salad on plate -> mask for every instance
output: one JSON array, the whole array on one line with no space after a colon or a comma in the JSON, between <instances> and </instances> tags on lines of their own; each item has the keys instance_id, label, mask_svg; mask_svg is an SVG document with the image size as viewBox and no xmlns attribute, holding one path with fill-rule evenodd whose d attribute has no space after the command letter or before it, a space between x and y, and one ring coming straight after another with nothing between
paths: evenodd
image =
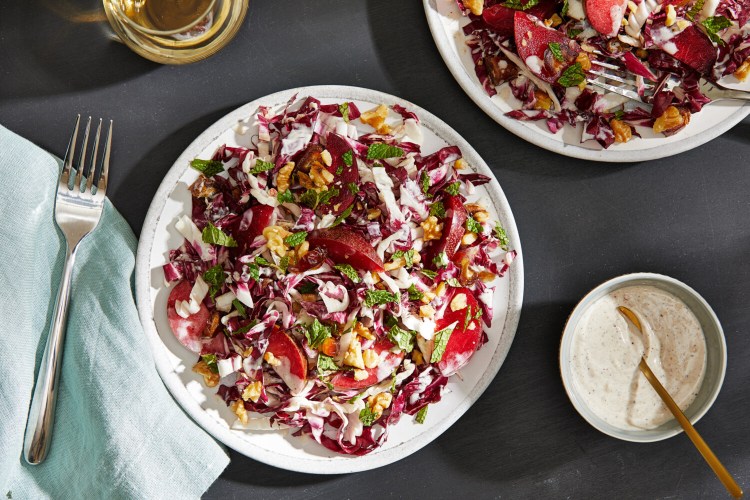
<instances>
[{"instance_id":1,"label":"salad on plate","mask_svg":"<svg viewBox=\"0 0 750 500\"><path fill-rule=\"evenodd\" d=\"M237 415L236 426L246 429L290 429L294 435L307 435L330 450L350 455L368 454L386 441L388 428L406 415L424 423L429 405L439 402L448 382L488 339L486 329L492 322L493 290L516 256L501 225L493 220L482 190L476 188L490 179L471 170L455 145L423 153L420 117L398 105L361 112L354 103L324 104L312 97L293 98L279 111L260 106L251 126L257 131L252 148L220 146L211 158L190 161L200 175L190 187L192 210L174 223L184 240L162 269L171 289L167 303L167 319L176 338L197 356L194 368ZM240 133L248 133L249 124L240 122Z\"/></svg>"},{"instance_id":2,"label":"salad on plate","mask_svg":"<svg viewBox=\"0 0 750 500\"><path fill-rule=\"evenodd\" d=\"M581 142L595 140L604 148L639 136L639 127L648 127L655 133L670 136L682 130L710 99L700 91L701 78L713 82L723 79L738 82L745 81L750 73L750 0L546 0L457 0L461 12L470 19L463 29L479 81L489 96L496 95L500 86L508 86L519 107L506 114L512 118L523 121L544 121L550 132L557 133L567 125L583 124ZM633 84L648 106L644 106L612 93L605 93L586 83L588 78L598 78L594 72L612 73Z\"/></svg>"}]
</instances>

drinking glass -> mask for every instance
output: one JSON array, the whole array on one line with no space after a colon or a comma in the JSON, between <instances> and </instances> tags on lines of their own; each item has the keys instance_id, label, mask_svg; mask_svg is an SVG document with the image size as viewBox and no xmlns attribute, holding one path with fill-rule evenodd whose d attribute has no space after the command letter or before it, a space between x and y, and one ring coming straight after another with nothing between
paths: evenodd
<instances>
[{"instance_id":1,"label":"drinking glass","mask_svg":"<svg viewBox=\"0 0 750 500\"><path fill-rule=\"evenodd\" d=\"M104 9L109 22L115 32L126 45L141 56L161 64L184 64L194 62L211 56L227 44L235 35L243 22L248 6L248 0L103 0Z\"/></svg>"}]
</instances>

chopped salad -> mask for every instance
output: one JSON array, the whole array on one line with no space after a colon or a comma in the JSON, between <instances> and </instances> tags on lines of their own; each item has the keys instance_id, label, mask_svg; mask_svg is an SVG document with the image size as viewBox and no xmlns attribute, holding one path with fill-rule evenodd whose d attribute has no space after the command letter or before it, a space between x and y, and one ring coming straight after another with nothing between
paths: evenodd
<instances>
[{"instance_id":1,"label":"chopped salad","mask_svg":"<svg viewBox=\"0 0 750 500\"><path fill-rule=\"evenodd\" d=\"M400 106L380 106L362 113L354 103L324 104L312 97L301 99L294 97L278 112L261 106L255 116L253 148L221 146L210 159L194 159L190 165L201 173L190 187L193 213L180 217L174 226L185 239L181 246L171 251L163 272L171 287L166 311L175 338L198 356L194 368L231 408L241 428L290 428L295 435L308 435L324 446L342 454L363 455L385 442L389 428L406 414L424 423L428 405L439 402L450 376L458 372L488 339L486 330L493 318L493 290L516 256L501 225L491 217L478 186L490 179L472 171L456 145L425 153L419 116ZM250 133L251 127L241 125L240 133Z\"/></svg>"},{"instance_id":2,"label":"chopped salad","mask_svg":"<svg viewBox=\"0 0 750 500\"><path fill-rule=\"evenodd\" d=\"M507 116L523 121L545 121L550 132L556 133L566 126L582 124L581 142L594 139L604 148L639 137L638 127L650 127L654 133L670 136L682 130L710 99L701 92L699 85L701 77L713 82L730 75L743 82L750 73L750 0L547 0L458 0L459 7L470 20L463 29L474 62L476 74L488 95L496 95L499 87L507 83L513 96L521 103L521 108L508 112ZM617 75L633 84L641 98L652 105L650 110L614 93L605 93L586 83L588 77L597 78L592 70Z\"/></svg>"}]
</instances>

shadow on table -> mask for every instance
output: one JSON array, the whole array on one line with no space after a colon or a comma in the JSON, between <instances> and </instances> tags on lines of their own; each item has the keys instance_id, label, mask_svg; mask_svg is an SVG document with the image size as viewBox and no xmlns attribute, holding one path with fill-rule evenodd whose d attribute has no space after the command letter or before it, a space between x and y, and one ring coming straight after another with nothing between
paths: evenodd
<instances>
[{"instance_id":1,"label":"shadow on table","mask_svg":"<svg viewBox=\"0 0 750 500\"><path fill-rule=\"evenodd\" d=\"M102 87L133 78L159 67L155 63L139 57L116 39L110 29L100 0L38 0L23 2L3 2L0 6L0 31L2 35L4 50L2 69L7 76L0 80L0 94L3 98L45 96Z\"/></svg>"}]
</instances>

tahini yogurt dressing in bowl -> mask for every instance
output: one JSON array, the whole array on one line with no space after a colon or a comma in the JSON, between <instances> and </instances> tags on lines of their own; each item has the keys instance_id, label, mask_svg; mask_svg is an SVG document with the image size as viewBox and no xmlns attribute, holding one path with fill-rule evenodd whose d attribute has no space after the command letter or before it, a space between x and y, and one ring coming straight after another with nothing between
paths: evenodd
<instances>
[{"instance_id":1,"label":"tahini yogurt dressing in bowl","mask_svg":"<svg viewBox=\"0 0 750 500\"><path fill-rule=\"evenodd\" d=\"M585 296L572 312L564 331L560 351L560 367L565 388L576 410L598 430L621 439L642 442L661 440L679 433L681 429L638 368L641 355L645 355L651 368L692 422L701 418L714 401L722 384L726 365L726 346L720 323L709 305L691 287L666 276L649 273L638 273L618 277L604 283ZM643 328L642 334L616 310L622 304L638 314Z\"/></svg>"}]
</instances>

